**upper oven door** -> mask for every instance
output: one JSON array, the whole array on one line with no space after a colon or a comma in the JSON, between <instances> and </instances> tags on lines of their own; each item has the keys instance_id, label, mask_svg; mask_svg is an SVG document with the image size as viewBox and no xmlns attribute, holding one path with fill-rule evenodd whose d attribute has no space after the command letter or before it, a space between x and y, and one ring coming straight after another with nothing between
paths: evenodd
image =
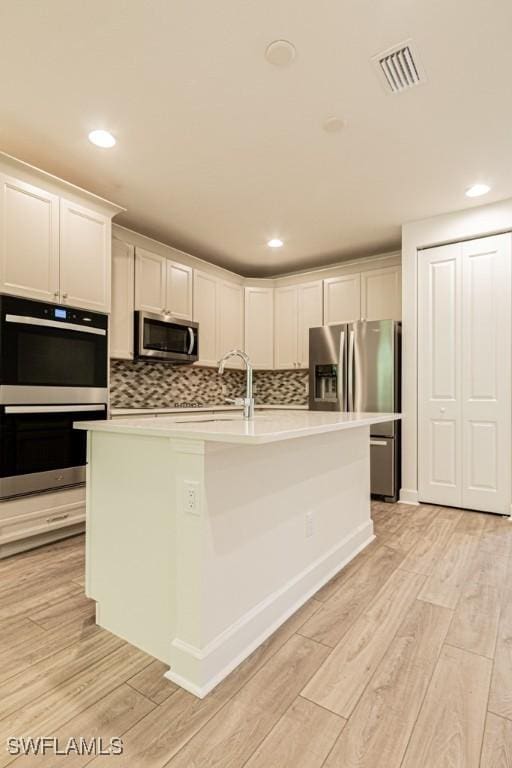
<instances>
[{"instance_id":1,"label":"upper oven door","mask_svg":"<svg viewBox=\"0 0 512 768\"><path fill-rule=\"evenodd\" d=\"M70 402L100 402L106 400L108 364L107 335L107 318L82 311L40 304L35 308L16 304L16 300L5 301L3 296L0 333L0 401L5 403Z\"/></svg>"},{"instance_id":2,"label":"upper oven door","mask_svg":"<svg viewBox=\"0 0 512 768\"><path fill-rule=\"evenodd\" d=\"M161 316L137 311L135 325L135 345L137 357L143 358L165 360L177 363L192 363L198 359L198 324L190 321L173 318L166 319Z\"/></svg>"}]
</instances>

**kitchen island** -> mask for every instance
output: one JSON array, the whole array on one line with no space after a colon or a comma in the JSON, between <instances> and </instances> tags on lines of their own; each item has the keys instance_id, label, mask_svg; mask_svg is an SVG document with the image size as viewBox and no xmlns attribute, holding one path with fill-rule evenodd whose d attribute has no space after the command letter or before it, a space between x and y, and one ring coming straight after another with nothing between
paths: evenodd
<instances>
[{"instance_id":1,"label":"kitchen island","mask_svg":"<svg viewBox=\"0 0 512 768\"><path fill-rule=\"evenodd\" d=\"M74 425L88 431L86 570L86 594L97 602L96 623L171 666L167 678L202 698L374 538L370 510L370 424L399 418L398 414L336 413L274 411L257 413L252 420L243 420L239 414L219 414L202 418L185 416L86 422Z\"/></svg>"}]
</instances>

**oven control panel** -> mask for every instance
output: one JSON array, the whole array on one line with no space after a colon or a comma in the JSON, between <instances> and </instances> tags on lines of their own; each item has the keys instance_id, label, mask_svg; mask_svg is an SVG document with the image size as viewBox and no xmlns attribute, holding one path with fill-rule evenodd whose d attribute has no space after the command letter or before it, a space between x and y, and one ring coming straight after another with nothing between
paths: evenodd
<instances>
[{"instance_id":1,"label":"oven control panel","mask_svg":"<svg viewBox=\"0 0 512 768\"><path fill-rule=\"evenodd\" d=\"M108 330L108 316L104 314L71 307L37 301L3 294L0 298L0 315L2 322L8 314L38 319L42 319Z\"/></svg>"}]
</instances>

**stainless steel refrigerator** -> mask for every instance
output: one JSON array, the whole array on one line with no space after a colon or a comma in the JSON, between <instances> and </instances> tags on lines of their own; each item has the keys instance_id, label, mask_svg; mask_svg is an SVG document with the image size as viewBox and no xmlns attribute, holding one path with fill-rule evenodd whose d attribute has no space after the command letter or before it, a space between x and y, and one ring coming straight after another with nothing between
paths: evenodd
<instances>
[{"instance_id":1,"label":"stainless steel refrigerator","mask_svg":"<svg viewBox=\"0 0 512 768\"><path fill-rule=\"evenodd\" d=\"M400 412L401 354L401 323L390 320L378 321L360 321L351 323L311 328L309 338L309 406L311 410L335 411ZM392 501L397 501L400 481L400 423L396 421L372 425L370 443L371 467L371 494Z\"/></svg>"}]
</instances>

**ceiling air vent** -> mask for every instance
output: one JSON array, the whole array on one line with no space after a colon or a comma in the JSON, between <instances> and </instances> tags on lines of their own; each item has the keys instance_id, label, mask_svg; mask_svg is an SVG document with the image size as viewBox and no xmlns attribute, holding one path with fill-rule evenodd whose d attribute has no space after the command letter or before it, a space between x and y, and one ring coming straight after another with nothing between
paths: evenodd
<instances>
[{"instance_id":1,"label":"ceiling air vent","mask_svg":"<svg viewBox=\"0 0 512 768\"><path fill-rule=\"evenodd\" d=\"M424 83L426 79L418 56L413 47L412 40L396 45L388 50L373 57L372 61L377 69L382 82L388 92L398 93Z\"/></svg>"}]
</instances>

